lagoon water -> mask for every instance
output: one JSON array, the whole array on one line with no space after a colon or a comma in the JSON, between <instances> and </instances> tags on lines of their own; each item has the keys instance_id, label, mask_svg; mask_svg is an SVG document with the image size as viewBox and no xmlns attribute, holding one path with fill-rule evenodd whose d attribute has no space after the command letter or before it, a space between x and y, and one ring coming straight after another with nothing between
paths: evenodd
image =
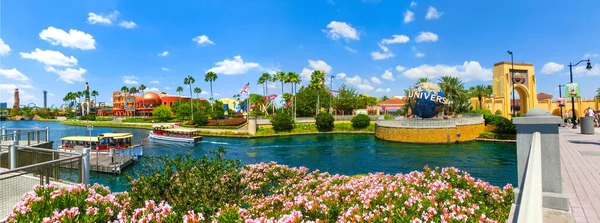
<instances>
[{"instance_id":1,"label":"lagoon water","mask_svg":"<svg viewBox=\"0 0 600 223\"><path fill-rule=\"evenodd\" d=\"M373 135L363 134L329 134L275 137L250 139L240 138L205 137L201 143L195 146L183 144L163 143L148 140L148 130L125 128L116 128L94 127L92 131L92 136L108 132L130 132L134 134L134 142L141 142L144 147L144 155L165 155L186 154L199 157L223 145L227 150L226 158L237 159L241 160L243 164L249 164L274 161L280 164L292 166L304 166L312 170L318 169L322 172L349 175L379 172L383 172L391 174L400 173L406 173L416 170L422 170L425 165L432 167L448 167L453 166L470 173L473 177L480 178L494 185L502 186L508 183L516 185L517 177L516 143L472 142L456 144L433 145L411 144L391 142L376 139ZM55 141L54 145L55 149L60 142L60 138L73 135L85 136L89 134L85 127L63 125L58 122L20 121L2 121L2 126L13 128L50 127L50 140ZM125 170L123 175L116 175L91 172L90 181L110 186L112 191L123 191L127 189L124 174L131 173L142 166L138 162ZM139 162L144 162L142 157Z\"/></svg>"}]
</instances>

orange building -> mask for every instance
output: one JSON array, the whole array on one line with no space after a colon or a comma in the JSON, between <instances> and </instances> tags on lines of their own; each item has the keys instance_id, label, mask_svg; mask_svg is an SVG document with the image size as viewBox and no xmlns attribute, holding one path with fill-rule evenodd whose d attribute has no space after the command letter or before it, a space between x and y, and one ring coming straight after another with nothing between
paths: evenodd
<instances>
[{"instance_id":1,"label":"orange building","mask_svg":"<svg viewBox=\"0 0 600 223\"><path fill-rule=\"evenodd\" d=\"M97 115L100 116L107 116L111 115L116 116L139 116L150 115L155 107L162 105L166 106L170 108L176 101L181 100L186 102L190 101L191 97L173 95L169 95L163 92L159 94L152 92L147 92L140 96L135 96L131 94L126 94L120 91L113 91L113 105L112 109L104 109L98 110ZM206 99L200 98L201 101Z\"/></svg>"}]
</instances>

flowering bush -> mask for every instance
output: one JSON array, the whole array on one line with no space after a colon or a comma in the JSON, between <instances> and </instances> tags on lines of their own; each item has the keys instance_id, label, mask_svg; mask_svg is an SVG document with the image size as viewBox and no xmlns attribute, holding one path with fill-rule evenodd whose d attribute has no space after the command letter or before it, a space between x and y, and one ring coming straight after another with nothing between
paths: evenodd
<instances>
[{"instance_id":1,"label":"flowering bush","mask_svg":"<svg viewBox=\"0 0 600 223\"><path fill-rule=\"evenodd\" d=\"M158 204L149 199L137 208L131 200L129 193L110 193L109 189L98 185L90 186L78 185L67 188L58 188L52 185L36 187L33 192L26 193L23 201L17 204L6 220L10 222L213 222L244 222L249 223L290 222L505 222L508 216L513 197L513 187L509 184L502 188L490 185L455 168L432 169L425 167L423 172L415 172L393 175L379 173L357 176L332 175L318 171L309 172L306 167L292 168L271 162L245 166L240 172L244 176L240 180L245 186L244 194L236 204L223 205L215 214L207 215L201 211L187 210L177 214L166 201L162 201ZM188 191L190 195L199 191Z\"/></svg>"}]
</instances>

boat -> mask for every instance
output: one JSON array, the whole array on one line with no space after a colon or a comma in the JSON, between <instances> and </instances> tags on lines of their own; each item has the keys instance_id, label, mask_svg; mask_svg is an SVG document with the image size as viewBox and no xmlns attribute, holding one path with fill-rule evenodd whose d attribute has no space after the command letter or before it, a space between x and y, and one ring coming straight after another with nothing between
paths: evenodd
<instances>
[{"instance_id":1,"label":"boat","mask_svg":"<svg viewBox=\"0 0 600 223\"><path fill-rule=\"evenodd\" d=\"M196 144L203 140L199 130L181 128L177 128L171 125L155 125L149 133L149 138L155 140L161 140L175 142L180 142L192 144Z\"/></svg>"},{"instance_id":2,"label":"boat","mask_svg":"<svg viewBox=\"0 0 600 223\"><path fill-rule=\"evenodd\" d=\"M60 150L76 150L82 148L90 148L92 153L113 155L118 156L132 156L135 160L139 156L143 156L143 146L140 144L134 144L132 141L133 137L133 133L104 133L97 136L69 136L61 138L61 145L57 147Z\"/></svg>"}]
</instances>

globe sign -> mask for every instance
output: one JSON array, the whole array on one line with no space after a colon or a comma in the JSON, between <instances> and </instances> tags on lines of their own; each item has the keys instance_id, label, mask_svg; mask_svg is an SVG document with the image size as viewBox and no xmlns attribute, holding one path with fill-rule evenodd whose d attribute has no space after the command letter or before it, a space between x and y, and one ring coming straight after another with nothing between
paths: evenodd
<instances>
[{"instance_id":1,"label":"globe sign","mask_svg":"<svg viewBox=\"0 0 600 223\"><path fill-rule=\"evenodd\" d=\"M449 101L441 90L440 86L434 83L428 82L424 82L419 84L409 92L408 101L410 107L412 111L412 114L422 118L432 118L439 114L443 109L443 105L449 103Z\"/></svg>"}]
</instances>

